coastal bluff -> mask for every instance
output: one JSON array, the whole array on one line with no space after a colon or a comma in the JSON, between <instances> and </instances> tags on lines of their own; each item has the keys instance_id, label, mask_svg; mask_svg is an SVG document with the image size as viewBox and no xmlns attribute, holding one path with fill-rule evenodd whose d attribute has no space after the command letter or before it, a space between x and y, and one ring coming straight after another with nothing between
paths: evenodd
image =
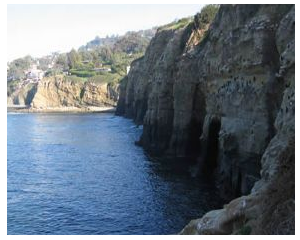
<instances>
[{"instance_id":1,"label":"coastal bluff","mask_svg":"<svg viewBox=\"0 0 300 240\"><path fill-rule=\"evenodd\" d=\"M196 15L193 21L179 27L163 27L158 29L156 35L151 41L143 57L133 62L129 74L120 82L120 94L116 114L133 119L136 124L143 124L143 132L139 143L151 156L193 159L197 167L198 175L213 179L220 190L220 195L230 202L222 209L210 211L201 218L192 221L182 230L180 234L294 234L295 222L295 5L221 5L213 21L209 22L201 22L201 13Z\"/></svg>"},{"instance_id":2,"label":"coastal bluff","mask_svg":"<svg viewBox=\"0 0 300 240\"><path fill-rule=\"evenodd\" d=\"M55 111L59 112L88 111L105 111L114 109L117 103L119 92L119 87L117 83L96 83L89 81L74 81L66 79L64 76L57 76L53 77L47 77L34 84L30 83L18 86L14 90L8 97L8 106L13 105L27 105L30 112L50 112Z\"/></svg>"}]
</instances>

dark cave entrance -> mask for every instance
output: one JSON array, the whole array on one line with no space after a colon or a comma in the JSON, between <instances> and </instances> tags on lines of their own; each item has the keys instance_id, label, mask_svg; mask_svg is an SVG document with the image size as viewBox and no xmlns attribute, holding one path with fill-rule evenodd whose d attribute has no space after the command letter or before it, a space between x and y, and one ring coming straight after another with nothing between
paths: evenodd
<instances>
[{"instance_id":1,"label":"dark cave entrance","mask_svg":"<svg viewBox=\"0 0 300 240\"><path fill-rule=\"evenodd\" d=\"M200 86L198 82L194 91L193 96L193 109L190 123L189 130L186 152L186 155L190 157L193 159L192 164L199 164L199 158L203 149L203 144L200 138L203 132L203 127L204 119L206 115L206 108L205 95L202 91Z\"/></svg>"},{"instance_id":2,"label":"dark cave entrance","mask_svg":"<svg viewBox=\"0 0 300 240\"><path fill-rule=\"evenodd\" d=\"M218 159L219 149L219 132L221 127L221 123L219 118L213 118L209 126L207 141L206 155L205 160L204 169L204 173L211 176L216 168L218 163L217 164Z\"/></svg>"},{"instance_id":3,"label":"dark cave entrance","mask_svg":"<svg viewBox=\"0 0 300 240\"><path fill-rule=\"evenodd\" d=\"M201 144L200 137L202 133L202 129L203 123L196 119L197 118L192 118L191 123L190 131L189 136L189 141L187 145L187 155L191 157L196 161L197 157L200 153L201 149Z\"/></svg>"}]
</instances>

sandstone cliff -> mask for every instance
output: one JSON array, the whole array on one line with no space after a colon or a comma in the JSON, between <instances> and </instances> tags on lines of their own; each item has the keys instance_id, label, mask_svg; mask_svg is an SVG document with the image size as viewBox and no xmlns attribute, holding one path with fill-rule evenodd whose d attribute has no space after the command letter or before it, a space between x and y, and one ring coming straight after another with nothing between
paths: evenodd
<instances>
[{"instance_id":1,"label":"sandstone cliff","mask_svg":"<svg viewBox=\"0 0 300 240\"><path fill-rule=\"evenodd\" d=\"M263 234L294 233L294 157L295 96L294 79L295 10L293 5L225 5L220 7L215 19L209 28L201 26L195 21L180 29L159 29L149 46L144 57L134 62L131 71L121 85L117 114L132 118L138 124L144 124L143 132L140 143L148 152L155 155L192 158L197 160L200 176L213 177L220 188L222 195L228 199L244 195L234 200L223 209L210 212L200 219L192 221L181 233L185 234L189 233L202 234L259 233Z\"/></svg>"},{"instance_id":2,"label":"sandstone cliff","mask_svg":"<svg viewBox=\"0 0 300 240\"><path fill-rule=\"evenodd\" d=\"M36 84L28 84L17 88L8 98L8 104L11 103L19 105L30 105L31 109L44 110L64 108L70 107L79 109L93 107L115 107L119 96L119 88L118 84L108 83L96 83L88 81L84 82L67 80L64 76L53 77L45 78Z\"/></svg>"}]
</instances>

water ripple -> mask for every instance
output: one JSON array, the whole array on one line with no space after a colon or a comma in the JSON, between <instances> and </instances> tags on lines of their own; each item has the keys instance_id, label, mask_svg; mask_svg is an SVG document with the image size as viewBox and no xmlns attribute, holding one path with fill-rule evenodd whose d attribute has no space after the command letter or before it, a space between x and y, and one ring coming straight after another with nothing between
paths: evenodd
<instances>
[{"instance_id":1,"label":"water ripple","mask_svg":"<svg viewBox=\"0 0 300 240\"><path fill-rule=\"evenodd\" d=\"M177 232L192 219L201 216L205 211L220 205L218 198L211 187L200 183L196 178L191 178L185 168L174 169L172 165L164 164L146 157L142 149L134 145L142 131L142 127L136 128L130 120L107 114L7 114L7 230L8 234L172 234Z\"/></svg>"}]
</instances>

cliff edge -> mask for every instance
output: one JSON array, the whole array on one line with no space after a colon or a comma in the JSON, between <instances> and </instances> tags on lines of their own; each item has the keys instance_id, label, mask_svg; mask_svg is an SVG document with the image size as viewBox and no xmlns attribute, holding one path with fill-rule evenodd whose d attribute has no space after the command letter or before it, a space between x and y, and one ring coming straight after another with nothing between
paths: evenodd
<instances>
[{"instance_id":1,"label":"cliff edge","mask_svg":"<svg viewBox=\"0 0 300 240\"><path fill-rule=\"evenodd\" d=\"M182 230L181 234L293 234L295 217L295 97L295 5L221 5L212 22L201 22L203 13L197 14L193 21L179 27L168 27L159 29L146 51L145 56L133 62L128 76L121 82L119 99L116 113L133 119L138 124L144 125L140 143L150 154L163 157L182 157L194 159L197 164L199 175L213 178L220 189L221 195L229 200L233 200L222 209L209 212L200 219L194 220Z\"/></svg>"}]
</instances>

